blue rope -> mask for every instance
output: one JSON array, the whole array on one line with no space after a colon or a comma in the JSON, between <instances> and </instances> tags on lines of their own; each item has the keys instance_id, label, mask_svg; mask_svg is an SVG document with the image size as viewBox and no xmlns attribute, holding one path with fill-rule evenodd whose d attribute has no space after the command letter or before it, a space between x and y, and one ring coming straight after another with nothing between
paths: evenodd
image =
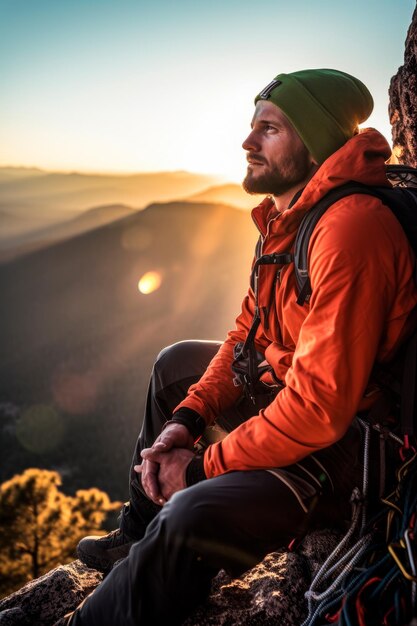
<instances>
[{"instance_id":1,"label":"blue rope","mask_svg":"<svg viewBox=\"0 0 417 626\"><path fill-rule=\"evenodd\" d=\"M354 547L345 545L345 554L327 571L323 567L314 589L314 583L306 595L309 599L309 615L302 626L320 626L326 622L325 614L334 613L341 606L337 626L357 626L358 621L357 606L358 594L364 589L361 599L366 616L370 618L370 623L381 623L385 616L390 612L389 623L396 626L402 626L417 615L417 608L411 586L415 584L404 577L398 565L387 550L387 545L381 531L376 531L371 545L362 546L359 560L354 557L349 561L347 555L354 552ZM409 528L412 515L417 512L417 458L411 458L398 470L397 477L399 481L395 491L388 497L391 504L383 508L361 531L362 539L376 527L381 529L389 510L393 511L390 527L390 542L403 545L405 531ZM334 579L327 591L319 592L316 587L332 574ZM381 579L367 589L363 588L371 578ZM411 530L417 533L417 513ZM406 550L401 547L398 555L407 554ZM312 604L314 600L318 603L314 610ZM342 571L337 575L338 565ZM329 569L331 559L326 563ZM401 515L395 508L401 509ZM410 570L407 563L406 569Z\"/></svg>"}]
</instances>

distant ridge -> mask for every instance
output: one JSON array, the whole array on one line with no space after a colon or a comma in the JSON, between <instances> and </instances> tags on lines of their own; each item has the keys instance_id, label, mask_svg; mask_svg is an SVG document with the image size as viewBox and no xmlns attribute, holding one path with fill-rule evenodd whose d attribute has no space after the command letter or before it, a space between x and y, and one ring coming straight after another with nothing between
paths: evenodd
<instances>
[{"instance_id":1,"label":"distant ridge","mask_svg":"<svg viewBox=\"0 0 417 626\"><path fill-rule=\"evenodd\" d=\"M123 218L136 211L131 207L119 204L94 207L68 220L46 227L35 229L19 237L17 242L12 238L8 241L4 241L0 250L0 263L7 262L67 239L81 234ZM3 223L8 224L11 220L10 216L0 213L0 225ZM18 224L22 218L14 217L12 224Z\"/></svg>"},{"instance_id":2,"label":"distant ridge","mask_svg":"<svg viewBox=\"0 0 417 626\"><path fill-rule=\"evenodd\" d=\"M30 215L32 206L42 207L43 213L63 211L71 211L80 212L94 206L116 203L129 205L141 208L154 201L165 201L195 194L210 185L218 183L218 177L191 173L183 171L142 173L122 175L117 175L51 172L14 168L0 168L0 209Z\"/></svg>"},{"instance_id":3,"label":"distant ridge","mask_svg":"<svg viewBox=\"0 0 417 626\"><path fill-rule=\"evenodd\" d=\"M183 171L146 173L119 175L50 172L30 168L0 168L0 257L5 250L18 249L30 243L37 242L44 237L61 237L60 232L69 230L71 225L70 220L88 212L89 216L76 223L80 226L93 227L101 221L109 222L109 209L102 209L107 206L119 207L116 218L125 213L129 212L130 208L141 209L153 202L164 202L198 193L219 180L215 177L190 173ZM73 233L78 232L72 222ZM55 236L51 230L52 226L55 230Z\"/></svg>"},{"instance_id":4,"label":"distant ridge","mask_svg":"<svg viewBox=\"0 0 417 626\"><path fill-rule=\"evenodd\" d=\"M196 202L210 202L227 204L236 207L243 209L251 209L258 204L262 196L252 195L245 192L241 186L241 185L230 183L229 184L219 185L210 187L189 197L189 200Z\"/></svg>"},{"instance_id":5,"label":"distant ridge","mask_svg":"<svg viewBox=\"0 0 417 626\"><path fill-rule=\"evenodd\" d=\"M40 176L45 175L44 171L38 168L28 167L2 166L4 167L0 167L0 182L4 179L15 178L13 179L35 176Z\"/></svg>"}]
</instances>

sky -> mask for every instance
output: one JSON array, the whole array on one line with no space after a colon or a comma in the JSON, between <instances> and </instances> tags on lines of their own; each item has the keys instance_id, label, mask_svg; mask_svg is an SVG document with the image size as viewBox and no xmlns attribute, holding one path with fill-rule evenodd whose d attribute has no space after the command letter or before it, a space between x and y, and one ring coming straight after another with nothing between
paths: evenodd
<instances>
[{"instance_id":1,"label":"sky","mask_svg":"<svg viewBox=\"0 0 417 626\"><path fill-rule=\"evenodd\" d=\"M328 67L342 70L361 78L375 98L375 110L367 125L376 127L391 140L387 110L389 81L403 62L405 38L416 0L257 0L9 0L0 0L0 166L34 166L51 170L98 172L126 172L182 170L220 175L226 180L241 181L246 166L241 145L249 131L254 96L278 74L309 68Z\"/></svg>"}]
</instances>

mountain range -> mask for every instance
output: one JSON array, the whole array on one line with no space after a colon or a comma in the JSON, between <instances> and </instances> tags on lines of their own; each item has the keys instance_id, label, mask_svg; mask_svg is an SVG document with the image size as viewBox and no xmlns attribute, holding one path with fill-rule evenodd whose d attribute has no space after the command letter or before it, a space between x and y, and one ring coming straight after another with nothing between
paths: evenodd
<instances>
[{"instance_id":1,"label":"mountain range","mask_svg":"<svg viewBox=\"0 0 417 626\"><path fill-rule=\"evenodd\" d=\"M29 215L34 213L33 206L41 206L41 211L36 210L39 218L61 213L78 213L89 208L103 204L120 203L141 208L154 201L162 201L192 195L213 184L218 184L219 177L189 173L184 171L142 173L125 175L119 174L96 174L51 172L24 168L0 168L0 209L11 214Z\"/></svg>"},{"instance_id":2,"label":"mountain range","mask_svg":"<svg viewBox=\"0 0 417 626\"><path fill-rule=\"evenodd\" d=\"M189 338L222 339L234 321L247 288L251 260L257 237L249 213L221 203L177 201L151 204L140 212L119 204L105 208L112 218L108 223L68 234L62 239L0 265L1 312L0 395L0 481L29 466L53 468L61 471L67 492L94 485L104 489L114 498L126 498L126 478L134 441L140 427L150 369L157 354L166 345ZM138 281L149 271L157 272L161 286L146 296L138 290ZM85 211L76 219L87 220L98 216Z\"/></svg>"},{"instance_id":3,"label":"mountain range","mask_svg":"<svg viewBox=\"0 0 417 626\"><path fill-rule=\"evenodd\" d=\"M24 168L0 168L0 263L112 221L143 208L151 202L173 200L181 198L185 201L227 204L246 209L253 206L255 200L235 184L213 185L219 178L183 172L145 173L133 175L91 175L75 173L68 174Z\"/></svg>"}]
</instances>

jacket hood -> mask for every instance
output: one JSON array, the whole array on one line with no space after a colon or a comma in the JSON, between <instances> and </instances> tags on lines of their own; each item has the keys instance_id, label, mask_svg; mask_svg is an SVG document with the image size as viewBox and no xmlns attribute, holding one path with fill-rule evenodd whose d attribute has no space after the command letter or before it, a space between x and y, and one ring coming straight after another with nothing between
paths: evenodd
<instances>
[{"instance_id":1,"label":"jacket hood","mask_svg":"<svg viewBox=\"0 0 417 626\"><path fill-rule=\"evenodd\" d=\"M374 129L370 128L363 130L349 140L323 163L308 183L293 206L282 213L280 217L280 228L284 228L287 233L296 230L305 212L314 205L331 190L348 182L352 181L373 186L390 186L385 171L385 162L389 159L391 152L390 146L381 133ZM262 233L266 233L268 223L273 217L278 215L272 198L268 197L252 211L252 217Z\"/></svg>"}]
</instances>

